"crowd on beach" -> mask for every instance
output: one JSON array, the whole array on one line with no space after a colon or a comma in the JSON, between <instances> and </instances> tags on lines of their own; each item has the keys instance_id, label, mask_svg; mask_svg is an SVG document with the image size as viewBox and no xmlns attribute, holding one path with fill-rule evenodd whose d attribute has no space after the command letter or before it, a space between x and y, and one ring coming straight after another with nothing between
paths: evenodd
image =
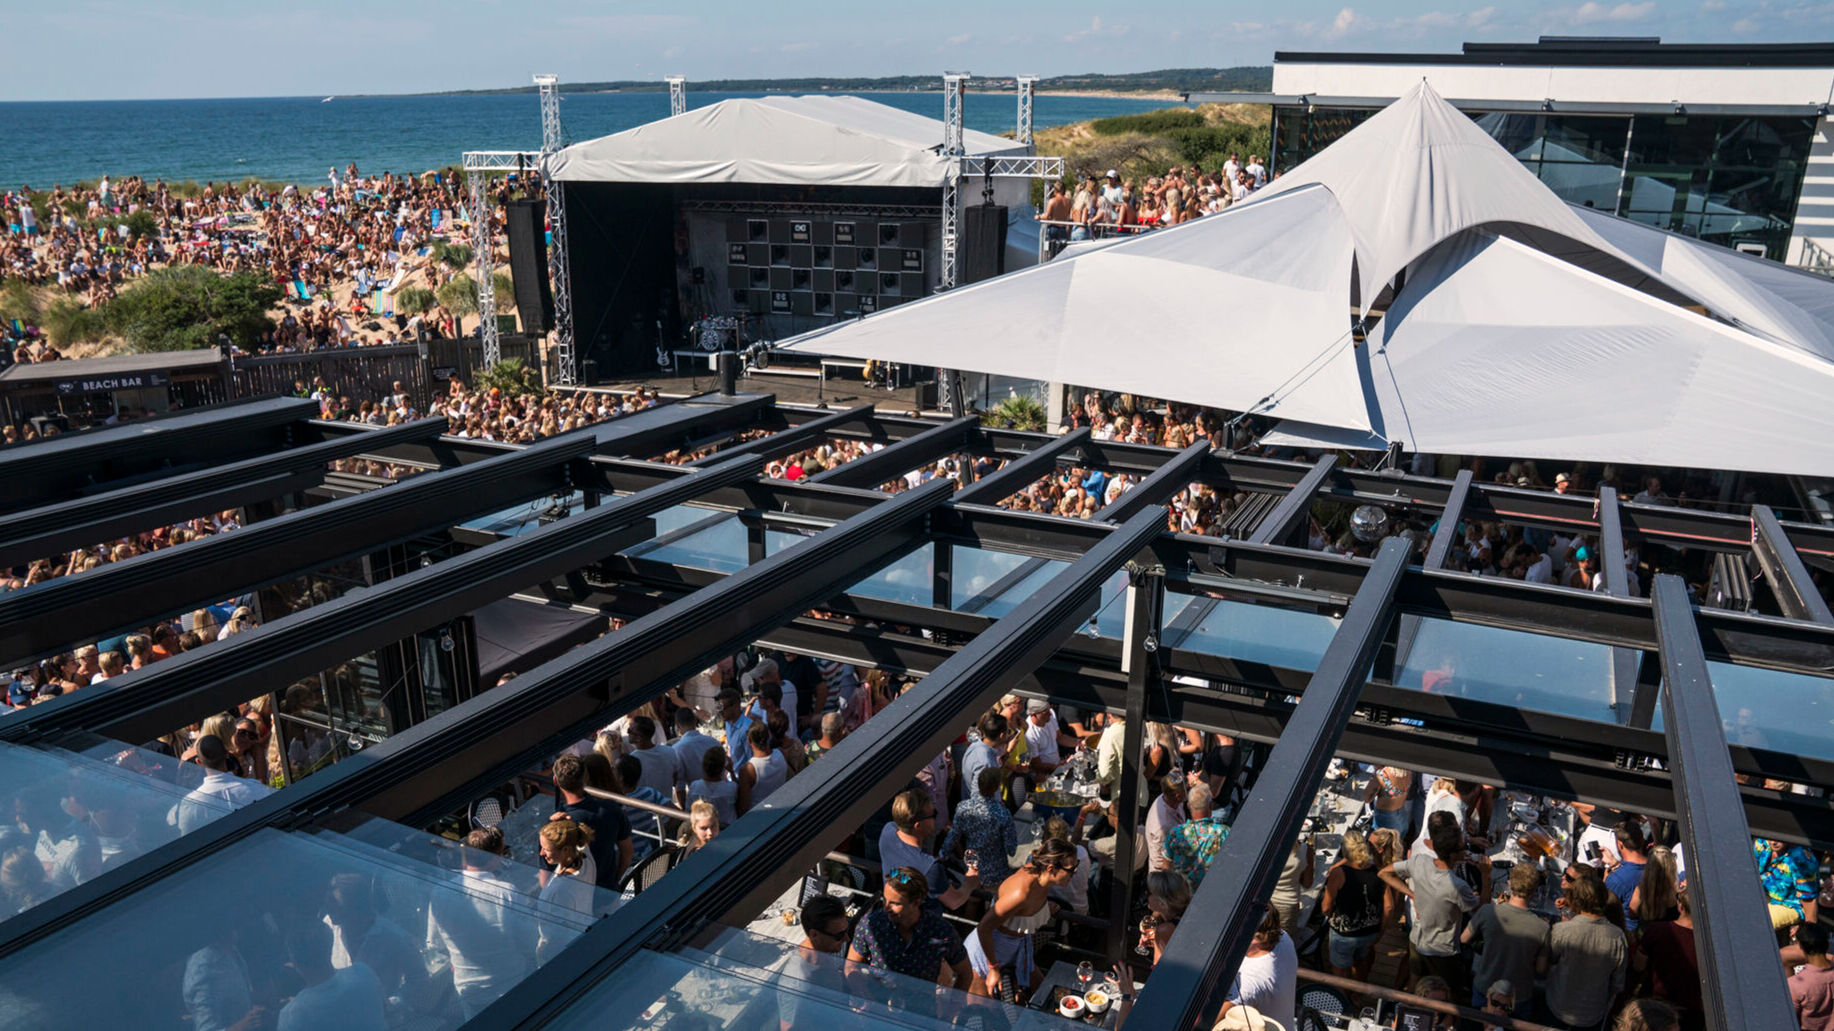
<instances>
[{"instance_id":1,"label":"crowd on beach","mask_svg":"<svg viewBox=\"0 0 1834 1031\"><path fill-rule=\"evenodd\" d=\"M1118 233L1133 233L1176 224L1219 212L1247 198L1272 180L1259 155L1251 155L1245 165L1233 154L1219 168L1206 172L1196 164L1170 166L1164 173L1139 180L1109 168L1104 175L1079 178L1072 189L1054 182L1039 218L1045 224L1047 238L1055 244L1101 237Z\"/></svg>"},{"instance_id":2,"label":"crowd on beach","mask_svg":"<svg viewBox=\"0 0 1834 1031\"><path fill-rule=\"evenodd\" d=\"M91 308L104 304L134 279L163 266L198 265L224 273L250 272L270 279L284 291L289 306L256 350L281 352L396 342L411 337L406 313L395 316L394 296L412 283L436 289L456 273L433 254L441 242L469 243L469 213L461 186L451 172L362 175L354 163L330 170L323 185L214 182L182 188L136 176L38 192L25 188L0 192L0 285L9 280L50 288ZM58 353L40 333L4 326L16 361L56 360ZM457 317L441 305L422 315L435 333L457 334ZM509 195L505 183L492 194L493 218ZM502 229L493 224L493 241Z\"/></svg>"}]
</instances>

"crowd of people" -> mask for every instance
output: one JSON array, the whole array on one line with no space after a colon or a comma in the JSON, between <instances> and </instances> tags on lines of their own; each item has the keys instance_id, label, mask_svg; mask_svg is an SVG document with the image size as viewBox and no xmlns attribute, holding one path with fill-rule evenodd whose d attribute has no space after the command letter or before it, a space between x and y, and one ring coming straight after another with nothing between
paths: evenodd
<instances>
[{"instance_id":1,"label":"crowd of people","mask_svg":"<svg viewBox=\"0 0 1834 1031\"><path fill-rule=\"evenodd\" d=\"M1073 189L1061 182L1053 183L1038 219L1045 224L1047 240L1059 244L1121 233L1133 233L1176 224L1219 212L1247 198L1272 180L1258 155L1251 155L1245 165L1234 153L1216 169L1207 173L1195 163L1170 166L1163 175L1151 175L1140 181L1109 168L1101 178L1092 175L1077 179Z\"/></svg>"},{"instance_id":2,"label":"crowd of people","mask_svg":"<svg viewBox=\"0 0 1834 1031\"><path fill-rule=\"evenodd\" d=\"M456 272L434 257L436 243L468 243L468 213L461 185L450 172L362 175L354 164L331 170L324 186L215 182L180 190L162 180L134 176L36 192L27 187L0 193L0 280L51 288L90 307L100 307L131 281L156 268L183 265L204 266L224 274L251 272L271 279L291 302L255 347L261 353L397 342L412 337L405 312L394 319L393 294L410 282L436 290ZM16 362L58 360L61 352L34 326L1 326ZM457 336L457 318L438 305L423 316L434 333ZM508 195L504 183L493 197L492 218Z\"/></svg>"}]
</instances>

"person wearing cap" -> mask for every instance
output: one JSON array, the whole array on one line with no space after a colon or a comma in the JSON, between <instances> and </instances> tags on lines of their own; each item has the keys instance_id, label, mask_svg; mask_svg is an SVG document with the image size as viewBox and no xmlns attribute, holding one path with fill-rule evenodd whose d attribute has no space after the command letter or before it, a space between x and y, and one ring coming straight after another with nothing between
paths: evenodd
<instances>
[{"instance_id":1,"label":"person wearing cap","mask_svg":"<svg viewBox=\"0 0 1834 1031\"><path fill-rule=\"evenodd\" d=\"M1105 174L1104 181L1100 189L1101 196L1118 210L1124 198L1124 191L1118 170L1111 168Z\"/></svg>"},{"instance_id":2,"label":"person wearing cap","mask_svg":"<svg viewBox=\"0 0 1834 1031\"><path fill-rule=\"evenodd\" d=\"M1062 729L1048 702L1041 699L1030 699L1026 705L1027 722L1025 729L1026 744L1031 755L1031 767L1041 780L1049 777L1061 762L1061 749L1080 747L1080 739Z\"/></svg>"},{"instance_id":3,"label":"person wearing cap","mask_svg":"<svg viewBox=\"0 0 1834 1031\"><path fill-rule=\"evenodd\" d=\"M1561 472L1556 475L1555 480L1554 489L1556 493L1564 495L1571 493L1573 489L1571 478L1567 472Z\"/></svg>"}]
</instances>

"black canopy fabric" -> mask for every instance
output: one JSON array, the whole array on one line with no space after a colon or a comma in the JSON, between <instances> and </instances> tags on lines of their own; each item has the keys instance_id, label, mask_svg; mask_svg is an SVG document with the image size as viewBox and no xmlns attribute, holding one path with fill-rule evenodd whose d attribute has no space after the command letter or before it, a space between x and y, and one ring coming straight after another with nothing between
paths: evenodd
<instances>
[{"instance_id":1,"label":"black canopy fabric","mask_svg":"<svg viewBox=\"0 0 1834 1031\"><path fill-rule=\"evenodd\" d=\"M480 688L492 687L503 673L527 671L576 645L593 639L607 628L605 617L596 613L583 613L563 605L538 603L517 598L508 598L487 605L472 613L478 660Z\"/></svg>"}]
</instances>

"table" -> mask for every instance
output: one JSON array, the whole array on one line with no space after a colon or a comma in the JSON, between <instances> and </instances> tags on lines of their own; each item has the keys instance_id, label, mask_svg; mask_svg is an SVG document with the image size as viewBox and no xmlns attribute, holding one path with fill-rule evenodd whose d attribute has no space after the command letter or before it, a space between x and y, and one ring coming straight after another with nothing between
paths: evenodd
<instances>
[{"instance_id":1,"label":"table","mask_svg":"<svg viewBox=\"0 0 1834 1031\"><path fill-rule=\"evenodd\" d=\"M804 933L800 923L800 906L804 881L798 880L762 912L746 925L745 930L752 935L769 938L795 945L800 944L804 939ZM856 902L855 896L844 886L836 884L827 884L826 893L846 904ZM783 922L782 915L786 911L797 912L797 918L788 924Z\"/></svg>"},{"instance_id":2,"label":"table","mask_svg":"<svg viewBox=\"0 0 1834 1031\"><path fill-rule=\"evenodd\" d=\"M1081 992L1085 990L1077 981L1075 964L1057 960L1045 973L1044 979L1034 990L1030 1004L1031 1008L1047 1011L1059 1016L1056 1004L1052 1000L1052 989L1061 987ZM1114 1028L1118 1026L1118 1015L1120 1001L1117 997L1103 1014L1090 1014L1079 1022L1095 1027ZM1091 982L1090 989L1102 984L1102 971L1098 970L1096 979ZM1136 983L1134 991L1138 991L1140 986Z\"/></svg>"}]
</instances>

